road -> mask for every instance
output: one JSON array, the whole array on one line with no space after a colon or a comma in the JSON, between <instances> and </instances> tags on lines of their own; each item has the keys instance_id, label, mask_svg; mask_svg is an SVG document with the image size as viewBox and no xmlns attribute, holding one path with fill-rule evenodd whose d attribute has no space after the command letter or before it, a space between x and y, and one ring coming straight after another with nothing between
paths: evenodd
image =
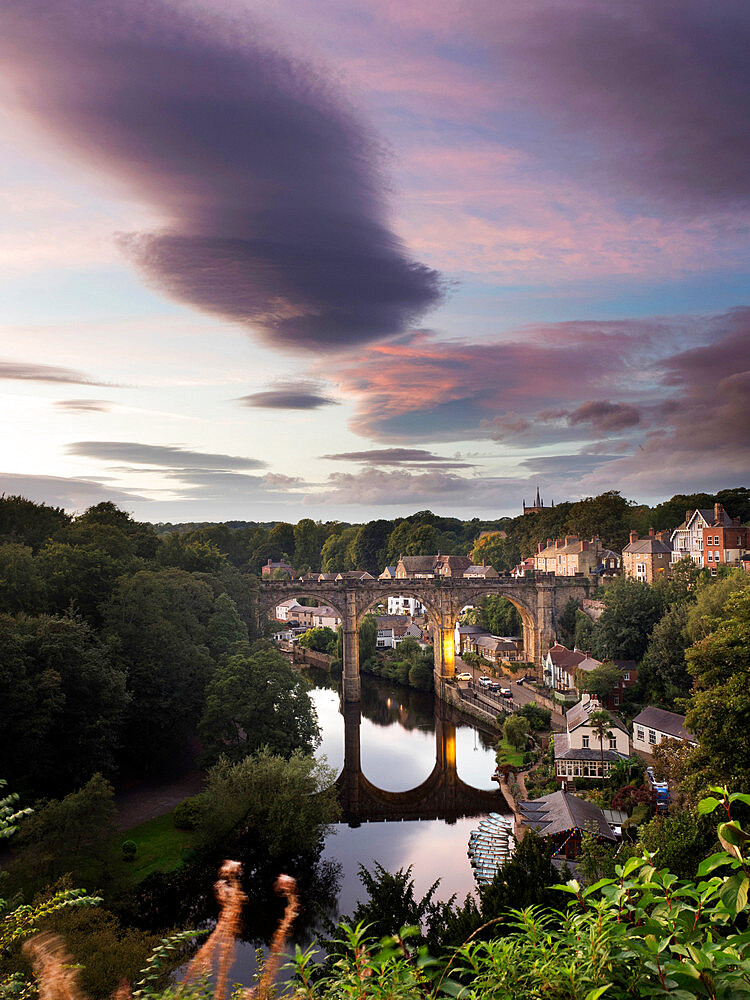
<instances>
[{"instance_id":1,"label":"road","mask_svg":"<svg viewBox=\"0 0 750 1000\"><path fill-rule=\"evenodd\" d=\"M512 691L512 699L516 707L521 707L526 704L537 700L534 691L521 684L505 675L499 675L498 680L503 687L509 686ZM474 690L478 690L478 677L485 673L485 668L477 668L465 663L458 655L455 660L455 668L456 674L463 672L471 673L473 679L471 683ZM558 711L553 710L551 720L553 729L565 729L565 717ZM497 704L499 709L508 704L507 700L499 695L494 695L490 692L483 691L483 695L490 696ZM470 681L458 681L458 686L465 689L469 687Z\"/></svg>"}]
</instances>

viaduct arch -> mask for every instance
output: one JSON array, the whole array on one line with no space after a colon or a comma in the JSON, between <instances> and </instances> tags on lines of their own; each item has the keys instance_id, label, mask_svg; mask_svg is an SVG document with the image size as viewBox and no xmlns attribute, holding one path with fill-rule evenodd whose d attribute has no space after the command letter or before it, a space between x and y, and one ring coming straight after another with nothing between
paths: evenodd
<instances>
[{"instance_id":1,"label":"viaduct arch","mask_svg":"<svg viewBox=\"0 0 750 1000\"><path fill-rule=\"evenodd\" d=\"M540 669L547 650L554 642L557 619L571 597L580 600L588 595L588 581L580 577L557 577L551 574L519 579L503 577L481 581L446 577L401 580L281 581L260 581L258 616L272 616L275 606L290 598L312 598L331 606L341 616L343 635L343 664L342 697L344 702L360 701L358 629L363 618L374 603L387 602L388 596L414 596L424 605L434 638L435 690L440 697L445 697L445 682L453 678L455 671L454 631L456 622L463 608L477 603L487 595L504 596L517 607L522 617L526 658Z\"/></svg>"}]
</instances>

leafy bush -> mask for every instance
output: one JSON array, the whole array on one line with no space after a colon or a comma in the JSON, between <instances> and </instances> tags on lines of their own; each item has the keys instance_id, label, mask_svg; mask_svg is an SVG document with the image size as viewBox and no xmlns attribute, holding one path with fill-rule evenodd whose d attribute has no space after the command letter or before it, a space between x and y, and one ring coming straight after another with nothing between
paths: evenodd
<instances>
[{"instance_id":1,"label":"leafy bush","mask_svg":"<svg viewBox=\"0 0 750 1000\"><path fill-rule=\"evenodd\" d=\"M203 818L204 809L200 795L195 795L185 799L176 806L173 812L173 823L176 829L192 831L198 828Z\"/></svg>"},{"instance_id":2,"label":"leafy bush","mask_svg":"<svg viewBox=\"0 0 750 1000\"><path fill-rule=\"evenodd\" d=\"M137 845L135 841L129 839L123 842L121 846L122 853L125 861L130 862L134 860L137 853Z\"/></svg>"}]
</instances>

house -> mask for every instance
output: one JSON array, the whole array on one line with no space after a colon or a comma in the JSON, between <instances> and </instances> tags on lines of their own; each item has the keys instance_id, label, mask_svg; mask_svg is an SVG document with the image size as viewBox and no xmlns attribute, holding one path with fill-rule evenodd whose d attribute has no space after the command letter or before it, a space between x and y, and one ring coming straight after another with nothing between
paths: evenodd
<instances>
[{"instance_id":1,"label":"house","mask_svg":"<svg viewBox=\"0 0 750 1000\"><path fill-rule=\"evenodd\" d=\"M524 819L524 824L546 839L554 842L554 856L573 860L579 855L583 833L593 834L601 842L612 844L616 843L616 838L601 809L597 806L562 790L537 799L518 803Z\"/></svg>"},{"instance_id":2,"label":"house","mask_svg":"<svg viewBox=\"0 0 750 1000\"><path fill-rule=\"evenodd\" d=\"M647 754L652 754L653 748L666 739L675 739L691 745L697 745L697 738L684 729L685 717L676 713L649 706L640 713L633 721L633 748Z\"/></svg>"},{"instance_id":3,"label":"house","mask_svg":"<svg viewBox=\"0 0 750 1000\"><path fill-rule=\"evenodd\" d=\"M295 579L295 572L291 564L284 561L274 562L269 558L266 564L261 567L261 577L267 579L271 578L276 579L288 578L287 579Z\"/></svg>"},{"instance_id":4,"label":"house","mask_svg":"<svg viewBox=\"0 0 750 1000\"><path fill-rule=\"evenodd\" d=\"M287 621L289 618L289 612L300 604L295 597L282 602L275 607L275 619L282 621Z\"/></svg>"},{"instance_id":5,"label":"house","mask_svg":"<svg viewBox=\"0 0 750 1000\"><path fill-rule=\"evenodd\" d=\"M417 598L400 595L389 596L387 602L387 610L389 615L407 615L411 617L415 617L423 614L425 609L421 602Z\"/></svg>"},{"instance_id":6,"label":"house","mask_svg":"<svg viewBox=\"0 0 750 1000\"><path fill-rule=\"evenodd\" d=\"M557 576L573 576L577 574L591 575L600 569L604 550L598 537L586 541L574 536L565 536L564 539L547 539L547 544L539 543L538 551L534 556L534 569L542 572L553 573Z\"/></svg>"},{"instance_id":7,"label":"house","mask_svg":"<svg viewBox=\"0 0 750 1000\"><path fill-rule=\"evenodd\" d=\"M566 713L566 731L554 734L554 750L556 777L558 783L565 783L576 778L604 779L608 777L613 766L630 755L630 739L627 727L616 715L610 715L608 726L609 735L602 742L590 722L591 713L602 709L601 702L585 693L580 702Z\"/></svg>"},{"instance_id":8,"label":"house","mask_svg":"<svg viewBox=\"0 0 750 1000\"><path fill-rule=\"evenodd\" d=\"M483 563L482 565L469 565L463 574L464 579L478 580L491 579L496 579L500 576L494 568Z\"/></svg>"},{"instance_id":9,"label":"house","mask_svg":"<svg viewBox=\"0 0 750 1000\"><path fill-rule=\"evenodd\" d=\"M576 688L576 671L579 664L588 658L586 654L577 649L571 650L559 643L555 643L548 651L543 666L543 681L545 685L559 691L566 691Z\"/></svg>"},{"instance_id":10,"label":"house","mask_svg":"<svg viewBox=\"0 0 750 1000\"><path fill-rule=\"evenodd\" d=\"M377 634L376 639L376 647L380 649L389 648L396 648L405 638L410 637L421 643L423 639L423 634L420 628L403 615L384 615L376 617Z\"/></svg>"},{"instance_id":11,"label":"house","mask_svg":"<svg viewBox=\"0 0 750 1000\"><path fill-rule=\"evenodd\" d=\"M438 553L437 555L415 556L401 556L396 567L395 579L412 579L442 577L462 577L472 562L468 556L442 555Z\"/></svg>"},{"instance_id":12,"label":"house","mask_svg":"<svg viewBox=\"0 0 750 1000\"><path fill-rule=\"evenodd\" d=\"M478 654L493 664L499 664L505 661L516 661L522 657L522 639L512 637L502 637L486 634L479 634L470 638L467 645L470 651Z\"/></svg>"},{"instance_id":13,"label":"house","mask_svg":"<svg viewBox=\"0 0 750 1000\"><path fill-rule=\"evenodd\" d=\"M350 570L337 573L335 577L335 581L372 581L375 579L369 572L361 570Z\"/></svg>"},{"instance_id":14,"label":"house","mask_svg":"<svg viewBox=\"0 0 750 1000\"><path fill-rule=\"evenodd\" d=\"M727 526L725 513L722 504L716 504L714 508L714 523L703 529L703 541L704 565L711 570L712 575L716 575L719 565L741 566L748 544L748 528L739 525L739 519L731 519L731 526Z\"/></svg>"},{"instance_id":15,"label":"house","mask_svg":"<svg viewBox=\"0 0 750 1000\"><path fill-rule=\"evenodd\" d=\"M473 638L480 635L488 635L487 630L480 626L464 624L457 624L454 633L455 653L460 656L466 651L472 651L470 644Z\"/></svg>"},{"instance_id":16,"label":"house","mask_svg":"<svg viewBox=\"0 0 750 1000\"><path fill-rule=\"evenodd\" d=\"M525 559L511 570L511 577L517 579L525 577L534 572L535 565L534 556Z\"/></svg>"},{"instance_id":17,"label":"house","mask_svg":"<svg viewBox=\"0 0 750 1000\"><path fill-rule=\"evenodd\" d=\"M628 578L651 584L658 579L671 577L672 549L669 532L656 532L650 527L648 537L640 539L636 531L631 530L629 544L623 549L622 558L623 571Z\"/></svg>"},{"instance_id":18,"label":"house","mask_svg":"<svg viewBox=\"0 0 750 1000\"><path fill-rule=\"evenodd\" d=\"M326 627L336 630L341 624L341 618L336 610L328 606L310 607L312 606L297 605L289 615L287 621L296 621L299 626L305 626L309 628Z\"/></svg>"},{"instance_id":19,"label":"house","mask_svg":"<svg viewBox=\"0 0 750 1000\"><path fill-rule=\"evenodd\" d=\"M635 660L609 660L620 670L620 676L602 702L602 707L610 711L617 710L623 705L626 690L634 686L638 676L637 666ZM602 662L588 655L584 660L579 663L576 669L576 689L582 694L587 691L585 675L602 666Z\"/></svg>"},{"instance_id":20,"label":"house","mask_svg":"<svg viewBox=\"0 0 750 1000\"><path fill-rule=\"evenodd\" d=\"M316 575L315 578L318 582L333 582L337 579L338 575L337 573L329 572L323 572Z\"/></svg>"},{"instance_id":21,"label":"house","mask_svg":"<svg viewBox=\"0 0 750 1000\"><path fill-rule=\"evenodd\" d=\"M724 538L733 543L737 540L736 531L740 526L739 519L732 519L724 509L722 505L717 503L713 508L687 510L685 521L672 532L670 541L672 546L672 563L689 556L701 569L706 565L715 566L714 556L718 543L714 546L713 537ZM711 539L712 560L710 564L704 558L704 547L707 534ZM734 528L734 538L731 533L726 537L723 532ZM731 544L729 551L737 547Z\"/></svg>"},{"instance_id":22,"label":"house","mask_svg":"<svg viewBox=\"0 0 750 1000\"><path fill-rule=\"evenodd\" d=\"M383 580L390 580L396 578L396 566L394 565L392 566L386 566L383 572L379 574L378 579Z\"/></svg>"}]
</instances>

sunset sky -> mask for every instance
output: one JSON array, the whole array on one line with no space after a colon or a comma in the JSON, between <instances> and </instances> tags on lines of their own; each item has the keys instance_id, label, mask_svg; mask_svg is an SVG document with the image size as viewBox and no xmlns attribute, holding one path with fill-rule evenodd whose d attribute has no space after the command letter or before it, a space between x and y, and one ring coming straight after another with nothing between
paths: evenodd
<instances>
[{"instance_id":1,"label":"sunset sky","mask_svg":"<svg viewBox=\"0 0 750 1000\"><path fill-rule=\"evenodd\" d=\"M750 431L750 5L744 0L353 0L0 0L2 202L0 387L4 413L0 461L0 489L79 511L105 498L150 521L392 517L421 509L467 517L515 514L539 484L545 500L573 499L615 488L640 501L749 483Z\"/></svg>"}]
</instances>

